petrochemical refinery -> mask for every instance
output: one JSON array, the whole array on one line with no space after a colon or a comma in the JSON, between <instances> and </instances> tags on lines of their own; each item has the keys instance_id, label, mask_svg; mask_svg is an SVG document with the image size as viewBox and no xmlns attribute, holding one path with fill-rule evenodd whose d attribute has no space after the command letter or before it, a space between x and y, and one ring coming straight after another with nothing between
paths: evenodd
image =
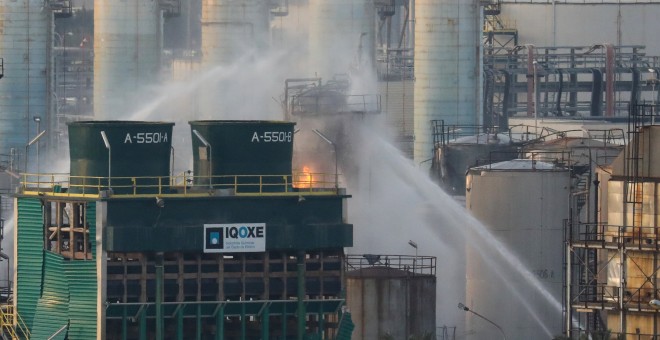
<instances>
[{"instance_id":1,"label":"petrochemical refinery","mask_svg":"<svg viewBox=\"0 0 660 340\"><path fill-rule=\"evenodd\" d=\"M1 0L0 5L0 336L4 339L241 339L306 340L657 339L660 335L660 152L660 41L653 36L660 28L660 0Z\"/></svg>"}]
</instances>

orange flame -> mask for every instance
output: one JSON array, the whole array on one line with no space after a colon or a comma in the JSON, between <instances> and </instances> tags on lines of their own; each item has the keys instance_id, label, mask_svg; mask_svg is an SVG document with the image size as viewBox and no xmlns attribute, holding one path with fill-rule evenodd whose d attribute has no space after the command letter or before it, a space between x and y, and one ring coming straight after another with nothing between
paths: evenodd
<instances>
[{"instance_id":1,"label":"orange flame","mask_svg":"<svg viewBox=\"0 0 660 340\"><path fill-rule=\"evenodd\" d=\"M301 188L312 188L313 178L311 170L308 166L304 166L302 170L302 173L300 173L296 176L296 180L294 182L294 187Z\"/></svg>"}]
</instances>

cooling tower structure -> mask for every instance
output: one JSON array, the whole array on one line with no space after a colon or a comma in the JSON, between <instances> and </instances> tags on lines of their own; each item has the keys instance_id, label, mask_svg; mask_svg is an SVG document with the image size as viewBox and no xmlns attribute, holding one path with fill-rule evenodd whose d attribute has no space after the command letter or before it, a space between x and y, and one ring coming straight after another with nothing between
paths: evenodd
<instances>
[{"instance_id":1,"label":"cooling tower structure","mask_svg":"<svg viewBox=\"0 0 660 340\"><path fill-rule=\"evenodd\" d=\"M318 0L309 0L311 25L309 29L309 71L315 73L324 78L329 78L338 73L346 73L350 70L372 70L375 57L375 8L372 0L338 0L334 1Z\"/></svg>"},{"instance_id":2,"label":"cooling tower structure","mask_svg":"<svg viewBox=\"0 0 660 340\"><path fill-rule=\"evenodd\" d=\"M143 102L144 86L151 83L155 80L160 67L161 39L160 40L161 13L158 1L150 0L139 0L123 2L108 0L99 0L94 2L94 114L97 119L108 119L117 118L117 113L125 114L137 108L131 106L138 102Z\"/></svg>"},{"instance_id":3,"label":"cooling tower structure","mask_svg":"<svg viewBox=\"0 0 660 340\"><path fill-rule=\"evenodd\" d=\"M243 55L252 51L265 49L269 43L269 9L267 0L202 0L202 22L202 62L204 67L210 67L233 62Z\"/></svg>"},{"instance_id":4,"label":"cooling tower structure","mask_svg":"<svg viewBox=\"0 0 660 340\"><path fill-rule=\"evenodd\" d=\"M563 233L564 220L568 215L568 199L571 185L569 171L553 164L534 160L517 159L469 169L467 180L466 206L472 215L482 222L513 256L525 266L536 280L532 281L505 265L498 265L499 261L481 257L477 250L469 250L467 256L467 283L466 292L467 306L492 320L504 329L507 337L514 339L545 339L562 333L562 291L564 238ZM497 329L468 312L466 322L467 339L495 339L501 337ZM534 287L539 285L539 290L530 288L530 281Z\"/></svg>"},{"instance_id":5,"label":"cooling tower structure","mask_svg":"<svg viewBox=\"0 0 660 340\"><path fill-rule=\"evenodd\" d=\"M31 0L17 0L15 1L3 1L0 5L0 55L4 60L4 77L0 81L0 112L2 112L2 122L0 126L0 154L9 154L11 149L15 148L22 152L29 140L37 134L34 118L38 117L45 123L49 122L46 116L49 100L48 89L48 44L50 40L48 36L50 19L52 12L44 7L43 1Z\"/></svg>"},{"instance_id":6,"label":"cooling tower structure","mask_svg":"<svg viewBox=\"0 0 660 340\"><path fill-rule=\"evenodd\" d=\"M480 90L479 62L481 33L479 0L421 0L416 2L415 49L414 124L414 160L417 164L432 158L433 149L430 122L432 120L442 120L449 125L477 125L478 121Z\"/></svg>"}]
</instances>

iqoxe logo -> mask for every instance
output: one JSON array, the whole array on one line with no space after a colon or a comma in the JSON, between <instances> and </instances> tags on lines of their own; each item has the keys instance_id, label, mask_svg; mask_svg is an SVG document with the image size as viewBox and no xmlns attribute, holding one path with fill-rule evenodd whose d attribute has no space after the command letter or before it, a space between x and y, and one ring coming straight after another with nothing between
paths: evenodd
<instances>
[{"instance_id":1,"label":"iqoxe logo","mask_svg":"<svg viewBox=\"0 0 660 340\"><path fill-rule=\"evenodd\" d=\"M265 223L248 223L244 224L204 224L204 252L209 253L234 252L260 252L265 251L266 237L266 232Z\"/></svg>"},{"instance_id":2,"label":"iqoxe logo","mask_svg":"<svg viewBox=\"0 0 660 340\"><path fill-rule=\"evenodd\" d=\"M259 238L264 237L265 226L243 225L239 227L224 227L225 233L225 237L228 238L238 239L239 238L243 239L246 238Z\"/></svg>"}]
</instances>

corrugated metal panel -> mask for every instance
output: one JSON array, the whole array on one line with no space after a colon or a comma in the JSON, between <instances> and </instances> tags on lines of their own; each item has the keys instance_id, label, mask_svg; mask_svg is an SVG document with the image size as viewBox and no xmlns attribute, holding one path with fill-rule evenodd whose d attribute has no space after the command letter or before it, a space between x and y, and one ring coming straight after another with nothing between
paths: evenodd
<instances>
[{"instance_id":1,"label":"corrugated metal panel","mask_svg":"<svg viewBox=\"0 0 660 340\"><path fill-rule=\"evenodd\" d=\"M88 202L86 209L86 219L88 224L91 243L91 250L93 259L96 259L96 202Z\"/></svg>"},{"instance_id":2,"label":"corrugated metal panel","mask_svg":"<svg viewBox=\"0 0 660 340\"><path fill-rule=\"evenodd\" d=\"M96 307L97 291L96 268L96 262L92 260L88 261L77 261L65 261L64 266L69 285L70 297L68 314L70 319L68 339L72 340L79 339L83 340L96 338L97 312Z\"/></svg>"},{"instance_id":3,"label":"corrugated metal panel","mask_svg":"<svg viewBox=\"0 0 660 340\"><path fill-rule=\"evenodd\" d=\"M42 295L38 302L31 331L31 337L35 339L60 339L64 340L66 336L66 331L59 334L55 337L50 337L62 327L68 324L69 298L69 290L67 278L65 274L64 259L61 255L53 253L48 251L44 251L44 268L43 291Z\"/></svg>"},{"instance_id":4,"label":"corrugated metal panel","mask_svg":"<svg viewBox=\"0 0 660 340\"><path fill-rule=\"evenodd\" d=\"M42 206L40 200L35 198L18 198L18 218L16 234L17 238L16 242L17 246L15 263L16 267L16 282L17 286L15 294L17 311L24 320L28 327L31 327L37 306L37 302L41 294L41 289L42 279L41 274L43 263L43 227Z\"/></svg>"}]
</instances>

